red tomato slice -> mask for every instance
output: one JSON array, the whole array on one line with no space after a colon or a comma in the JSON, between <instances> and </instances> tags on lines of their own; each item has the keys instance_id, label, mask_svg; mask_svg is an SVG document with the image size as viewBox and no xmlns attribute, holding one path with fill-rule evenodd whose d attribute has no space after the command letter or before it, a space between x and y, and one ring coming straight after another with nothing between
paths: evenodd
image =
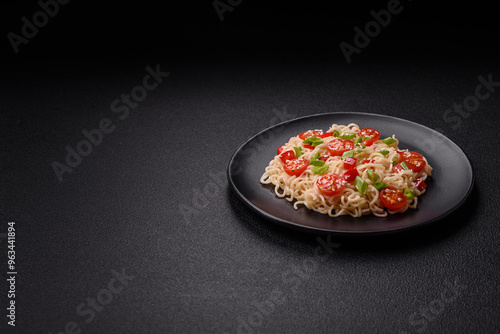
<instances>
[{"instance_id":1,"label":"red tomato slice","mask_svg":"<svg viewBox=\"0 0 500 334\"><path fill-rule=\"evenodd\" d=\"M334 139L328 143L328 148L332 156L342 156L344 152L351 150L354 148L354 143L352 140L342 139Z\"/></svg>"},{"instance_id":2,"label":"red tomato slice","mask_svg":"<svg viewBox=\"0 0 500 334\"><path fill-rule=\"evenodd\" d=\"M309 149L313 150L316 148L313 146L308 144L304 144L303 147Z\"/></svg>"},{"instance_id":3,"label":"red tomato slice","mask_svg":"<svg viewBox=\"0 0 500 334\"><path fill-rule=\"evenodd\" d=\"M339 193L343 189L345 184L345 180L337 174L331 173L326 175L319 177L316 182L318 188L323 195L328 196L332 196Z\"/></svg>"},{"instance_id":4,"label":"red tomato slice","mask_svg":"<svg viewBox=\"0 0 500 334\"><path fill-rule=\"evenodd\" d=\"M355 158L349 157L345 159L343 163L344 169L349 170L355 167L356 165L357 159Z\"/></svg>"},{"instance_id":5,"label":"red tomato slice","mask_svg":"<svg viewBox=\"0 0 500 334\"><path fill-rule=\"evenodd\" d=\"M322 138L323 134L323 131L319 130L311 130L304 132L300 134L299 133L299 138L303 140L304 140L308 137L312 136L320 138Z\"/></svg>"},{"instance_id":6,"label":"red tomato slice","mask_svg":"<svg viewBox=\"0 0 500 334\"><path fill-rule=\"evenodd\" d=\"M406 205L407 199L403 192L400 191L396 188L391 186L385 188L381 191L379 196L383 206L390 210L398 210L402 208Z\"/></svg>"},{"instance_id":7,"label":"red tomato slice","mask_svg":"<svg viewBox=\"0 0 500 334\"><path fill-rule=\"evenodd\" d=\"M326 162L330 157L330 155L325 153L323 155L322 153L318 159L321 160L325 161Z\"/></svg>"},{"instance_id":8,"label":"red tomato slice","mask_svg":"<svg viewBox=\"0 0 500 334\"><path fill-rule=\"evenodd\" d=\"M285 146L286 145L284 145L280 146L277 150L277 153L278 155L281 154Z\"/></svg>"},{"instance_id":9,"label":"red tomato slice","mask_svg":"<svg viewBox=\"0 0 500 334\"><path fill-rule=\"evenodd\" d=\"M346 181L350 183L354 182L354 181L359 174L358 170L354 168L354 169L347 170L347 171L342 174L342 176Z\"/></svg>"},{"instance_id":10,"label":"red tomato slice","mask_svg":"<svg viewBox=\"0 0 500 334\"><path fill-rule=\"evenodd\" d=\"M291 159L295 159L295 152L292 150L287 150L289 151L282 152L279 156L283 163L285 163L289 160Z\"/></svg>"},{"instance_id":11,"label":"red tomato slice","mask_svg":"<svg viewBox=\"0 0 500 334\"><path fill-rule=\"evenodd\" d=\"M321 138L325 138L328 137L333 136L333 132L325 132L321 137Z\"/></svg>"},{"instance_id":12,"label":"red tomato slice","mask_svg":"<svg viewBox=\"0 0 500 334\"><path fill-rule=\"evenodd\" d=\"M423 191L426 187L426 185L423 179L418 178L415 180L415 184L416 188L420 191Z\"/></svg>"},{"instance_id":13,"label":"red tomato slice","mask_svg":"<svg viewBox=\"0 0 500 334\"><path fill-rule=\"evenodd\" d=\"M396 164L398 165L394 165L392 169L392 170L394 173L398 173L403 170L405 169L400 165L402 164Z\"/></svg>"},{"instance_id":14,"label":"red tomato slice","mask_svg":"<svg viewBox=\"0 0 500 334\"><path fill-rule=\"evenodd\" d=\"M298 177L299 176L306 170L309 164L309 160L303 158L299 158L297 159L293 159L289 160L284 164L283 168L286 173L292 176L294 175Z\"/></svg>"},{"instance_id":15,"label":"red tomato slice","mask_svg":"<svg viewBox=\"0 0 500 334\"><path fill-rule=\"evenodd\" d=\"M366 140L362 142L361 141L361 145L366 145L367 147L373 145L376 140L377 139L368 139Z\"/></svg>"},{"instance_id":16,"label":"red tomato slice","mask_svg":"<svg viewBox=\"0 0 500 334\"><path fill-rule=\"evenodd\" d=\"M426 165L426 163L422 155L416 152L410 151L401 151L399 155L400 162L404 161L406 164L412 171L417 172L423 169Z\"/></svg>"},{"instance_id":17,"label":"red tomato slice","mask_svg":"<svg viewBox=\"0 0 500 334\"><path fill-rule=\"evenodd\" d=\"M379 131L371 128L363 128L359 130L358 135L358 136L363 137L370 137L370 139L368 139L362 142L361 145L372 146L375 141L379 139L381 135Z\"/></svg>"},{"instance_id":18,"label":"red tomato slice","mask_svg":"<svg viewBox=\"0 0 500 334\"><path fill-rule=\"evenodd\" d=\"M358 135L358 136L363 137L369 137L375 141L379 139L381 134L380 133L379 131L372 128L363 128L359 130Z\"/></svg>"}]
</instances>

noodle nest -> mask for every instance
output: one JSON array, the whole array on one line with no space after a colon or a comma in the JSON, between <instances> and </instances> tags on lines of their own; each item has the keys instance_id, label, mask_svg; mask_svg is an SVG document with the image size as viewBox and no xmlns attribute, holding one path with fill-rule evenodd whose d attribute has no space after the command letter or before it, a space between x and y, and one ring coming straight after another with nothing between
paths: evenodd
<instances>
[{"instance_id":1,"label":"noodle nest","mask_svg":"<svg viewBox=\"0 0 500 334\"><path fill-rule=\"evenodd\" d=\"M427 161L425 167L417 173L411 170L393 171L394 160L399 158L398 147L399 141L392 135L395 142L388 145L377 139L370 147L355 149L354 157L358 162L357 169L360 177L365 180L368 186L365 194L361 194L353 183L346 182L342 190L334 196L325 196L320 192L316 183L318 178L329 173L342 175L346 170L341 156L330 156L324 165L329 167L325 174L314 174L312 164L299 176L289 175L283 169L283 163L278 154L271 160L260 180L262 184L274 185L274 190L277 196L293 203L295 211L302 205L311 210L334 217L345 215L356 217L372 214L379 217L385 217L389 214L402 213L409 209L416 209L418 204L418 197L427 191L417 189L415 182L418 178L424 180L431 175L432 168ZM409 188L415 196L407 201L406 205L402 209L395 211L388 210L381 203L379 192L368 175L367 169L371 169L377 176L379 180L401 191ZM283 147L283 152L291 150L295 147L302 147L302 157L311 161L316 154L329 154L328 143L336 138L332 136L323 138L323 143L311 149L304 149L302 139L297 136L291 138ZM360 129L357 124L351 123L347 125L333 124L327 132L352 133L358 133ZM386 155L378 152L383 150L390 151ZM366 163L359 163L368 159L373 161Z\"/></svg>"}]
</instances>

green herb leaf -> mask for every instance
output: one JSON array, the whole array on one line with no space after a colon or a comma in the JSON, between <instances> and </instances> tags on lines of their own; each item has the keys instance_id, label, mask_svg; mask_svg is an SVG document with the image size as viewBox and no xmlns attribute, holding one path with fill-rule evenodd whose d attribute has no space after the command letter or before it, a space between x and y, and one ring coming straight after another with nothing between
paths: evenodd
<instances>
[{"instance_id":1,"label":"green herb leaf","mask_svg":"<svg viewBox=\"0 0 500 334\"><path fill-rule=\"evenodd\" d=\"M303 141L304 144L311 144L316 141L321 141L321 138L319 138L314 136L310 136L308 137L304 140Z\"/></svg>"},{"instance_id":2,"label":"green herb leaf","mask_svg":"<svg viewBox=\"0 0 500 334\"><path fill-rule=\"evenodd\" d=\"M356 140L355 144L359 144L364 141L369 139L372 137L360 137Z\"/></svg>"},{"instance_id":3,"label":"green herb leaf","mask_svg":"<svg viewBox=\"0 0 500 334\"><path fill-rule=\"evenodd\" d=\"M320 155L320 153L318 152L313 156L312 160L316 160L319 159Z\"/></svg>"},{"instance_id":4,"label":"green herb leaf","mask_svg":"<svg viewBox=\"0 0 500 334\"><path fill-rule=\"evenodd\" d=\"M413 191L409 189L405 189L404 192L405 196L409 199L411 199L415 197L415 195Z\"/></svg>"},{"instance_id":5,"label":"green herb leaf","mask_svg":"<svg viewBox=\"0 0 500 334\"><path fill-rule=\"evenodd\" d=\"M338 137L340 135L338 131L336 130L334 130L333 135L334 137Z\"/></svg>"},{"instance_id":6,"label":"green herb leaf","mask_svg":"<svg viewBox=\"0 0 500 334\"><path fill-rule=\"evenodd\" d=\"M397 163L397 159L393 159L392 162L393 165L396 165Z\"/></svg>"},{"instance_id":7,"label":"green herb leaf","mask_svg":"<svg viewBox=\"0 0 500 334\"><path fill-rule=\"evenodd\" d=\"M358 175L355 180L354 183L354 184L356 188L362 195L366 194L367 188L367 182L364 180Z\"/></svg>"},{"instance_id":8,"label":"green herb leaf","mask_svg":"<svg viewBox=\"0 0 500 334\"><path fill-rule=\"evenodd\" d=\"M385 156L386 155L391 152L387 151L389 150L383 150L376 152L379 153Z\"/></svg>"},{"instance_id":9,"label":"green herb leaf","mask_svg":"<svg viewBox=\"0 0 500 334\"><path fill-rule=\"evenodd\" d=\"M329 169L329 166L316 166L312 167L312 169L313 173L318 174L322 174Z\"/></svg>"},{"instance_id":10,"label":"green herb leaf","mask_svg":"<svg viewBox=\"0 0 500 334\"><path fill-rule=\"evenodd\" d=\"M356 133L351 133L345 132L347 133L342 133L342 135L338 136L338 138L343 139L353 139L356 135Z\"/></svg>"},{"instance_id":11,"label":"green herb leaf","mask_svg":"<svg viewBox=\"0 0 500 334\"><path fill-rule=\"evenodd\" d=\"M316 166L323 166L325 163L325 161L321 160L320 160L315 159L311 160L310 164Z\"/></svg>"},{"instance_id":12,"label":"green herb leaf","mask_svg":"<svg viewBox=\"0 0 500 334\"><path fill-rule=\"evenodd\" d=\"M383 182L379 181L375 183L374 187L379 191L388 186L387 185L387 184Z\"/></svg>"},{"instance_id":13,"label":"green herb leaf","mask_svg":"<svg viewBox=\"0 0 500 334\"><path fill-rule=\"evenodd\" d=\"M396 142L396 140L395 139L391 137L388 137L386 138L382 140L381 140L384 144L389 145L390 145Z\"/></svg>"},{"instance_id":14,"label":"green herb leaf","mask_svg":"<svg viewBox=\"0 0 500 334\"><path fill-rule=\"evenodd\" d=\"M302 152L302 148L300 147L293 147L294 150L297 158L301 156L303 154Z\"/></svg>"},{"instance_id":15,"label":"green herb leaf","mask_svg":"<svg viewBox=\"0 0 500 334\"><path fill-rule=\"evenodd\" d=\"M405 170L409 170L409 168L405 162L404 161L400 163L403 169Z\"/></svg>"},{"instance_id":16,"label":"green herb leaf","mask_svg":"<svg viewBox=\"0 0 500 334\"><path fill-rule=\"evenodd\" d=\"M364 144L360 147L363 149L367 148L366 147L366 144Z\"/></svg>"},{"instance_id":17,"label":"green herb leaf","mask_svg":"<svg viewBox=\"0 0 500 334\"><path fill-rule=\"evenodd\" d=\"M370 169L367 169L367 172L369 179L375 183L377 183L379 180L379 178L377 174Z\"/></svg>"},{"instance_id":18,"label":"green herb leaf","mask_svg":"<svg viewBox=\"0 0 500 334\"><path fill-rule=\"evenodd\" d=\"M342 159L345 159L349 157L353 157L354 155L354 150L350 150L345 152L344 152L342 156Z\"/></svg>"},{"instance_id":19,"label":"green herb leaf","mask_svg":"<svg viewBox=\"0 0 500 334\"><path fill-rule=\"evenodd\" d=\"M314 147L319 145L323 143L323 140L317 140L319 141L314 141L310 144L313 146L314 146Z\"/></svg>"}]
</instances>

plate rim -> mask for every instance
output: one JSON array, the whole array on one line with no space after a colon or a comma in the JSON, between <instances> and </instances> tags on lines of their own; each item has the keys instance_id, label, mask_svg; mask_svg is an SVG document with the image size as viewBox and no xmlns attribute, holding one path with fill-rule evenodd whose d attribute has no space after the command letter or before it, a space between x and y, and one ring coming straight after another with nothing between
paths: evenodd
<instances>
[{"instance_id":1,"label":"plate rim","mask_svg":"<svg viewBox=\"0 0 500 334\"><path fill-rule=\"evenodd\" d=\"M409 120L388 115L362 112L327 112L307 115L291 119L268 127L250 137L235 150L230 159L227 166L226 173L229 184L237 197L251 209L261 216L279 225L310 233L326 233L341 236L375 236L384 235L401 232L423 227L435 222L442 220L450 215L460 208L469 197L474 187L475 181L475 176L472 163L465 151L456 143L441 133L424 125ZM360 115L373 116L401 121L424 128L433 132L445 138L458 148L467 161L471 176L470 183L467 190L457 204L447 211L437 217L418 224L391 229L372 231L353 231L335 230L308 226L300 224L274 216L258 207L248 200L239 190L233 181L234 174L231 171L234 160L237 154L252 140L268 130L293 122L303 119L329 115L340 115Z\"/></svg>"}]
</instances>

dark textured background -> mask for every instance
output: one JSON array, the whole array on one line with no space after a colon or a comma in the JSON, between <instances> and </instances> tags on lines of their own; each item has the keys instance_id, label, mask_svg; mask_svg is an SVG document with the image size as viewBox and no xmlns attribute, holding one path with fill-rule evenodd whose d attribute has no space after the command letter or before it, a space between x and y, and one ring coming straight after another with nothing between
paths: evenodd
<instances>
[{"instance_id":1,"label":"dark textured background","mask_svg":"<svg viewBox=\"0 0 500 334\"><path fill-rule=\"evenodd\" d=\"M338 47L340 41L352 42L354 26L370 21L369 11L383 9L387 2L338 6L333 10L323 4L271 4L244 1L221 23L209 1L162 8L138 3L115 4L69 3L16 56L4 37L6 61L2 64L0 132L0 233L5 233L8 220L17 222L17 328L6 327L6 239L0 235L2 333L60 333L68 322L76 322L83 333L196 333L200 332L325 333L417 333L493 333L499 331L499 250L496 128L499 124L500 87L460 124L443 118L445 111L474 93L480 75L500 81L493 10L482 5L440 8L419 2L405 3L405 10L348 65ZM276 122L276 114L288 117L339 111L368 112L404 118L441 131L465 151L473 165L477 181L471 197L458 212L436 225L410 233L375 239L333 240L341 245L323 259L314 255L319 244L316 238L272 225L246 208L228 189L224 171L233 152L249 137ZM50 164L54 161L64 162L66 145L74 147L83 137L81 130L96 128L102 118L111 118L116 127L60 184ZM171 74L123 121L109 109L111 102L141 83L147 66L157 65ZM107 287L114 269L136 277L88 324L75 308ZM37 10L36 2L14 5L3 14L3 33L20 30L20 18ZM410 317L432 306L436 307L449 282L461 287L458 297L433 315ZM259 309L254 304L275 300L260 324L244 328Z\"/></svg>"}]
</instances>

